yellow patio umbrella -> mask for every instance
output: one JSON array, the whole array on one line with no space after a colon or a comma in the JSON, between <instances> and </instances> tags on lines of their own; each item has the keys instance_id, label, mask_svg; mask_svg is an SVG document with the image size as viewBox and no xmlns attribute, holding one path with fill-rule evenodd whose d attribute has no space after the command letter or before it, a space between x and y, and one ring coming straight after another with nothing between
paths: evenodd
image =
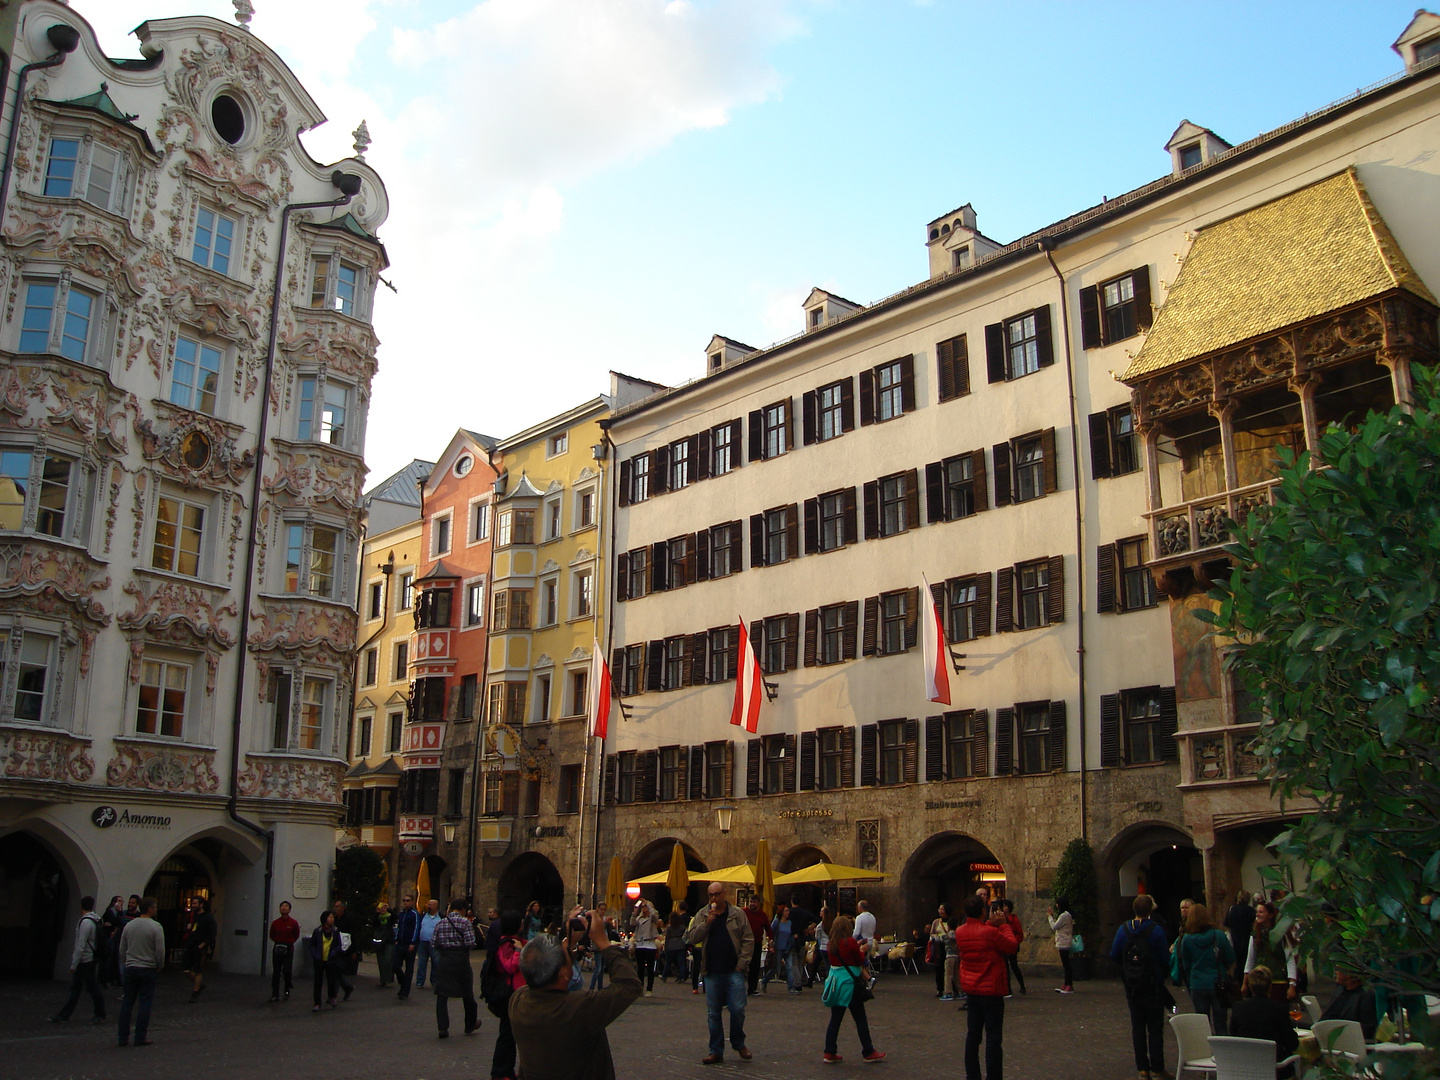
<instances>
[{"instance_id":1,"label":"yellow patio umbrella","mask_svg":"<svg viewBox=\"0 0 1440 1080\"><path fill-rule=\"evenodd\" d=\"M628 884L643 885L667 884L670 876L670 870L667 868L666 870L632 879L629 879Z\"/></svg>"},{"instance_id":2,"label":"yellow patio umbrella","mask_svg":"<svg viewBox=\"0 0 1440 1080\"><path fill-rule=\"evenodd\" d=\"M682 845L677 841L673 847L666 883L672 899L676 904L684 899L688 891L689 883L689 878Z\"/></svg>"},{"instance_id":3,"label":"yellow patio umbrella","mask_svg":"<svg viewBox=\"0 0 1440 1080\"><path fill-rule=\"evenodd\" d=\"M734 866L725 867L712 871L695 873L690 875L692 880L701 881L719 881L728 883L747 884L754 885L756 869L752 864L738 864Z\"/></svg>"},{"instance_id":4,"label":"yellow patio umbrella","mask_svg":"<svg viewBox=\"0 0 1440 1080\"><path fill-rule=\"evenodd\" d=\"M758 841L755 868L755 891L761 898L763 911L767 916L773 914L775 907L774 875L768 848L768 839L762 838Z\"/></svg>"},{"instance_id":5,"label":"yellow patio umbrella","mask_svg":"<svg viewBox=\"0 0 1440 1080\"><path fill-rule=\"evenodd\" d=\"M417 910L423 912L431 897L431 886L427 860L422 858L419 865L416 882L416 900Z\"/></svg>"},{"instance_id":6,"label":"yellow patio umbrella","mask_svg":"<svg viewBox=\"0 0 1440 1080\"><path fill-rule=\"evenodd\" d=\"M613 855L607 879L605 902L609 911L619 913L623 908L625 901L625 882L620 859L618 855Z\"/></svg>"},{"instance_id":7,"label":"yellow patio umbrella","mask_svg":"<svg viewBox=\"0 0 1440 1080\"><path fill-rule=\"evenodd\" d=\"M793 872L777 876L774 880L774 885L811 884L845 881L876 881L883 880L888 876L881 872L826 862L820 862Z\"/></svg>"}]
</instances>

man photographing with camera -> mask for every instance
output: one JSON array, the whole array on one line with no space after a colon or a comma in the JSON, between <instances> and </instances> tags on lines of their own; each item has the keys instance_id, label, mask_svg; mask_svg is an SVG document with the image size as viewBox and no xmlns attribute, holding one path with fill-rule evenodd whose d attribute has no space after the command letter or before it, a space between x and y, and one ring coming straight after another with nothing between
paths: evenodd
<instances>
[{"instance_id":1,"label":"man photographing with camera","mask_svg":"<svg viewBox=\"0 0 1440 1080\"><path fill-rule=\"evenodd\" d=\"M602 990L571 989L573 961L566 941L543 933L532 938L521 951L520 966L527 985L513 991L509 1005L510 1022L525 1080L613 1080L615 1072L605 1029L641 995L641 983L633 963L610 939L600 912L588 912L588 941L598 965L602 959L610 975L610 985Z\"/></svg>"}]
</instances>

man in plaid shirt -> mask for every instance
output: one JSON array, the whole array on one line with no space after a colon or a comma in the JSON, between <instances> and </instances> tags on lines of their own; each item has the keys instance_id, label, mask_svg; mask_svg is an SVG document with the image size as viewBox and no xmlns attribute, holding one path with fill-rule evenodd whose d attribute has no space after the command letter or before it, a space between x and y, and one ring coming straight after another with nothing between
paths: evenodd
<instances>
[{"instance_id":1,"label":"man in plaid shirt","mask_svg":"<svg viewBox=\"0 0 1440 1080\"><path fill-rule=\"evenodd\" d=\"M452 996L461 997L464 1005L465 1021L464 1033L469 1036L480 1027L476 1000L473 991L473 975L470 958L476 942L473 924L464 914L465 900L457 898L451 901L447 915L436 924L431 944L435 957L433 982L436 995L436 1015L440 1039L447 1038L449 1025L448 998Z\"/></svg>"}]
</instances>

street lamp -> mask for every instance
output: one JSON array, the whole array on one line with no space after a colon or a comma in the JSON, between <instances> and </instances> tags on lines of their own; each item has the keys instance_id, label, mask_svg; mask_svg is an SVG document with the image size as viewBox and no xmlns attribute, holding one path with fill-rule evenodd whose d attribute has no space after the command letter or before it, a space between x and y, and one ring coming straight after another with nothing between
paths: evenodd
<instances>
[{"instance_id":1,"label":"street lamp","mask_svg":"<svg viewBox=\"0 0 1440 1080\"><path fill-rule=\"evenodd\" d=\"M736 807L728 804L722 804L716 808L718 828L722 834L728 834L731 828Z\"/></svg>"},{"instance_id":2,"label":"street lamp","mask_svg":"<svg viewBox=\"0 0 1440 1080\"><path fill-rule=\"evenodd\" d=\"M441 824L442 835L445 843L450 844L454 843L457 830L457 823L453 821L446 821Z\"/></svg>"}]
</instances>

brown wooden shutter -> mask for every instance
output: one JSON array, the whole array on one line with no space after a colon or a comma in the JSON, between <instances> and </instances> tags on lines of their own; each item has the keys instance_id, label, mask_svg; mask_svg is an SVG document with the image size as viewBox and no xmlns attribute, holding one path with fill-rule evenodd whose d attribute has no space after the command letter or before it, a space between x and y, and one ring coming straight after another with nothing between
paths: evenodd
<instances>
[{"instance_id":1,"label":"brown wooden shutter","mask_svg":"<svg viewBox=\"0 0 1440 1080\"><path fill-rule=\"evenodd\" d=\"M1012 706L996 710L995 767L995 776L1009 776L1012 771L1012 756L1015 721L1015 710Z\"/></svg>"},{"instance_id":2,"label":"brown wooden shutter","mask_svg":"<svg viewBox=\"0 0 1440 1080\"><path fill-rule=\"evenodd\" d=\"M990 572L983 572L974 576L976 587L976 611L975 628L977 637L983 637L990 636L992 625L992 599L991 576Z\"/></svg>"},{"instance_id":3,"label":"brown wooden shutter","mask_svg":"<svg viewBox=\"0 0 1440 1080\"><path fill-rule=\"evenodd\" d=\"M693 649L693 638L689 635L681 636L681 687L687 687L692 685Z\"/></svg>"},{"instance_id":4,"label":"brown wooden shutter","mask_svg":"<svg viewBox=\"0 0 1440 1080\"><path fill-rule=\"evenodd\" d=\"M810 609L805 614L805 629L804 666L809 667L816 666L818 659L818 644L820 613L818 609Z\"/></svg>"},{"instance_id":5,"label":"brown wooden shutter","mask_svg":"<svg viewBox=\"0 0 1440 1080\"><path fill-rule=\"evenodd\" d=\"M947 520L944 496L944 464L940 462L927 463L925 468L926 482L926 521L931 524Z\"/></svg>"},{"instance_id":6,"label":"brown wooden shutter","mask_svg":"<svg viewBox=\"0 0 1440 1080\"><path fill-rule=\"evenodd\" d=\"M1096 479L1107 478L1113 475L1110 450L1109 419L1108 413L1103 412L1089 415L1088 421L1092 467L1092 477Z\"/></svg>"},{"instance_id":7,"label":"brown wooden shutter","mask_svg":"<svg viewBox=\"0 0 1440 1080\"><path fill-rule=\"evenodd\" d=\"M689 752L687 746L678 746L676 750L677 756L678 774L676 780L676 790L675 797L680 800L686 800L689 796Z\"/></svg>"},{"instance_id":8,"label":"brown wooden shutter","mask_svg":"<svg viewBox=\"0 0 1440 1080\"><path fill-rule=\"evenodd\" d=\"M730 630L726 652L726 661L727 681L733 680L737 678L739 659L739 625L735 624Z\"/></svg>"},{"instance_id":9,"label":"brown wooden shutter","mask_svg":"<svg viewBox=\"0 0 1440 1080\"><path fill-rule=\"evenodd\" d=\"M1005 349L1004 323L997 323L985 326L988 383L1005 382L1007 369Z\"/></svg>"},{"instance_id":10,"label":"brown wooden shutter","mask_svg":"<svg viewBox=\"0 0 1440 1080\"><path fill-rule=\"evenodd\" d=\"M859 601L849 601L844 604L842 624L842 638L843 658L847 660L855 659L857 655L857 626L859 614Z\"/></svg>"},{"instance_id":11,"label":"brown wooden shutter","mask_svg":"<svg viewBox=\"0 0 1440 1080\"><path fill-rule=\"evenodd\" d=\"M860 773L860 785L864 787L877 785L878 747L878 726L873 723L861 726Z\"/></svg>"},{"instance_id":12,"label":"brown wooden shutter","mask_svg":"<svg viewBox=\"0 0 1440 1080\"><path fill-rule=\"evenodd\" d=\"M1121 696L1117 694L1102 694L1100 701L1100 763L1103 768L1117 767L1122 764L1121 712Z\"/></svg>"},{"instance_id":13,"label":"brown wooden shutter","mask_svg":"<svg viewBox=\"0 0 1440 1080\"><path fill-rule=\"evenodd\" d=\"M734 744L729 740L725 740L724 747L723 790L714 797L729 798L733 796L734 786Z\"/></svg>"},{"instance_id":14,"label":"brown wooden shutter","mask_svg":"<svg viewBox=\"0 0 1440 1080\"><path fill-rule=\"evenodd\" d=\"M1047 733L1047 767L1053 771L1066 769L1066 750L1068 730L1066 708L1066 703L1062 700L1051 700L1049 708L1049 729Z\"/></svg>"},{"instance_id":15,"label":"brown wooden shutter","mask_svg":"<svg viewBox=\"0 0 1440 1080\"><path fill-rule=\"evenodd\" d=\"M741 555L743 548L743 521L737 520L729 523L730 535L730 557L731 573L739 572L744 569L743 561Z\"/></svg>"},{"instance_id":16,"label":"brown wooden shutter","mask_svg":"<svg viewBox=\"0 0 1440 1080\"><path fill-rule=\"evenodd\" d=\"M880 598L876 596L866 597L864 604L864 623L862 637L862 653L866 656L876 655Z\"/></svg>"},{"instance_id":17,"label":"brown wooden shutter","mask_svg":"<svg viewBox=\"0 0 1440 1080\"><path fill-rule=\"evenodd\" d=\"M1080 305L1080 316L1082 335L1082 349L1093 349L1103 345L1098 285L1081 288L1079 297Z\"/></svg>"},{"instance_id":18,"label":"brown wooden shutter","mask_svg":"<svg viewBox=\"0 0 1440 1080\"><path fill-rule=\"evenodd\" d=\"M811 791L816 789L816 772L817 738L816 732L812 731L800 733L799 789L805 791Z\"/></svg>"},{"instance_id":19,"label":"brown wooden shutter","mask_svg":"<svg viewBox=\"0 0 1440 1080\"><path fill-rule=\"evenodd\" d=\"M994 506L1001 507L1011 505L1013 498L1011 459L1011 447L1008 442L994 445L992 451L995 480L995 493Z\"/></svg>"},{"instance_id":20,"label":"brown wooden shutter","mask_svg":"<svg viewBox=\"0 0 1440 1080\"><path fill-rule=\"evenodd\" d=\"M842 728L841 736L842 746L841 771L841 785L845 788L853 788L855 784L855 729L852 725Z\"/></svg>"},{"instance_id":21,"label":"brown wooden shutter","mask_svg":"<svg viewBox=\"0 0 1440 1080\"><path fill-rule=\"evenodd\" d=\"M971 718L972 756L974 764L974 776L979 777L989 776L989 719L988 710L976 710Z\"/></svg>"},{"instance_id":22,"label":"brown wooden shutter","mask_svg":"<svg viewBox=\"0 0 1440 1080\"><path fill-rule=\"evenodd\" d=\"M729 423L730 430L731 464L732 469L740 467L745 463L745 455L741 454L742 438L744 437L743 424L739 417Z\"/></svg>"},{"instance_id":23,"label":"brown wooden shutter","mask_svg":"<svg viewBox=\"0 0 1440 1080\"><path fill-rule=\"evenodd\" d=\"M752 738L747 740L746 796L754 797L761 795L761 770L762 738Z\"/></svg>"},{"instance_id":24,"label":"brown wooden shutter","mask_svg":"<svg viewBox=\"0 0 1440 1080\"><path fill-rule=\"evenodd\" d=\"M973 499L976 513L989 509L988 476L987 478L985 451L981 448L970 453L973 481Z\"/></svg>"},{"instance_id":25,"label":"brown wooden shutter","mask_svg":"<svg viewBox=\"0 0 1440 1080\"><path fill-rule=\"evenodd\" d=\"M1047 607L1047 625L1059 624L1065 620L1065 600L1064 555L1056 555L1049 559L1049 573Z\"/></svg>"},{"instance_id":26,"label":"brown wooden shutter","mask_svg":"<svg viewBox=\"0 0 1440 1080\"><path fill-rule=\"evenodd\" d=\"M866 540L879 538L880 534L879 521L879 481L871 481L864 484L864 536Z\"/></svg>"},{"instance_id":27,"label":"brown wooden shutter","mask_svg":"<svg viewBox=\"0 0 1440 1080\"><path fill-rule=\"evenodd\" d=\"M997 634L1011 632L1014 627L1014 600L1013 596L1014 578L1014 567L1002 567L996 573L996 598L994 627Z\"/></svg>"},{"instance_id":28,"label":"brown wooden shutter","mask_svg":"<svg viewBox=\"0 0 1440 1080\"><path fill-rule=\"evenodd\" d=\"M615 597L617 601L625 601L629 599L630 588L629 579L629 569L630 559L628 553L621 553L616 559L616 574Z\"/></svg>"},{"instance_id":29,"label":"brown wooden shutter","mask_svg":"<svg viewBox=\"0 0 1440 1080\"><path fill-rule=\"evenodd\" d=\"M855 429L854 384L852 378L846 377L841 384L841 424L842 432L849 432Z\"/></svg>"},{"instance_id":30,"label":"brown wooden shutter","mask_svg":"<svg viewBox=\"0 0 1440 1080\"><path fill-rule=\"evenodd\" d=\"M752 568L765 566L765 518L763 514L758 514L750 516L750 565ZM732 561L736 554L732 551Z\"/></svg>"},{"instance_id":31,"label":"brown wooden shutter","mask_svg":"<svg viewBox=\"0 0 1440 1080\"><path fill-rule=\"evenodd\" d=\"M857 506L856 505L856 490L853 486L844 490L843 503L843 531L844 543L848 545L857 543L859 538Z\"/></svg>"},{"instance_id":32,"label":"brown wooden shutter","mask_svg":"<svg viewBox=\"0 0 1440 1080\"><path fill-rule=\"evenodd\" d=\"M651 802L656 801L658 785L658 754L656 750L638 751L635 756L635 802Z\"/></svg>"},{"instance_id":33,"label":"brown wooden shutter","mask_svg":"<svg viewBox=\"0 0 1440 1080\"><path fill-rule=\"evenodd\" d=\"M873 369L867 369L859 373L860 421L861 426L869 426L875 422L875 377Z\"/></svg>"},{"instance_id":34,"label":"brown wooden shutter","mask_svg":"<svg viewBox=\"0 0 1440 1080\"><path fill-rule=\"evenodd\" d=\"M954 382L954 392L956 397L970 394L970 384L967 336L962 334L951 340L954 346L952 364L952 370Z\"/></svg>"},{"instance_id":35,"label":"brown wooden shutter","mask_svg":"<svg viewBox=\"0 0 1440 1080\"><path fill-rule=\"evenodd\" d=\"M650 486L652 494L666 493L669 489L671 456L671 448L667 445L655 449L651 452L652 462L650 477Z\"/></svg>"},{"instance_id":36,"label":"brown wooden shutter","mask_svg":"<svg viewBox=\"0 0 1440 1080\"><path fill-rule=\"evenodd\" d=\"M1038 364L1041 368L1053 365L1054 357L1049 304L1034 310L1037 339Z\"/></svg>"},{"instance_id":37,"label":"brown wooden shutter","mask_svg":"<svg viewBox=\"0 0 1440 1080\"><path fill-rule=\"evenodd\" d=\"M818 441L817 420L817 391L811 391L802 393L802 445L812 445Z\"/></svg>"},{"instance_id":38,"label":"brown wooden shutter","mask_svg":"<svg viewBox=\"0 0 1440 1080\"><path fill-rule=\"evenodd\" d=\"M619 506L624 507L629 505L631 492L633 467L630 459L626 459L620 463L620 471L618 501Z\"/></svg>"},{"instance_id":39,"label":"brown wooden shutter","mask_svg":"<svg viewBox=\"0 0 1440 1080\"><path fill-rule=\"evenodd\" d=\"M1136 310L1137 327L1143 331L1148 331L1153 323L1152 297L1150 280L1149 265L1131 271L1133 281Z\"/></svg>"},{"instance_id":40,"label":"brown wooden shutter","mask_svg":"<svg viewBox=\"0 0 1440 1080\"><path fill-rule=\"evenodd\" d=\"M612 755L605 760L603 788L603 801L605 805L614 805L616 794L616 782L617 762L615 757Z\"/></svg>"},{"instance_id":41,"label":"brown wooden shutter","mask_svg":"<svg viewBox=\"0 0 1440 1080\"><path fill-rule=\"evenodd\" d=\"M705 685L708 681L708 667L710 635L708 631L702 631L691 636L690 652L690 672L689 679L691 685Z\"/></svg>"},{"instance_id":42,"label":"brown wooden shutter","mask_svg":"<svg viewBox=\"0 0 1440 1080\"><path fill-rule=\"evenodd\" d=\"M945 720L943 716L935 715L925 718L925 779L928 783L945 779L944 746L944 726Z\"/></svg>"},{"instance_id":43,"label":"brown wooden shutter","mask_svg":"<svg viewBox=\"0 0 1440 1080\"><path fill-rule=\"evenodd\" d=\"M804 501L804 554L814 554L820 550L819 532L819 498L812 498Z\"/></svg>"},{"instance_id":44,"label":"brown wooden shutter","mask_svg":"<svg viewBox=\"0 0 1440 1080\"><path fill-rule=\"evenodd\" d=\"M694 570L693 581L702 582L709 580L710 572L710 529L703 529L694 534L692 562Z\"/></svg>"},{"instance_id":45,"label":"brown wooden shutter","mask_svg":"<svg viewBox=\"0 0 1440 1080\"><path fill-rule=\"evenodd\" d=\"M799 512L797 504L789 504L785 509L786 547L787 559L793 559L799 556L800 548Z\"/></svg>"},{"instance_id":46,"label":"brown wooden shutter","mask_svg":"<svg viewBox=\"0 0 1440 1080\"><path fill-rule=\"evenodd\" d=\"M917 403L915 387L913 354L900 358L901 372L901 396L903 412L907 414L916 411Z\"/></svg>"},{"instance_id":47,"label":"brown wooden shutter","mask_svg":"<svg viewBox=\"0 0 1440 1080\"><path fill-rule=\"evenodd\" d=\"M948 401L957 396L954 385L954 365L953 361L954 343L953 339L937 343L937 384L938 400L942 402Z\"/></svg>"},{"instance_id":48,"label":"brown wooden shutter","mask_svg":"<svg viewBox=\"0 0 1440 1080\"><path fill-rule=\"evenodd\" d=\"M663 688L662 683L665 664L665 644L663 640L647 642L645 653L645 659L643 688L647 691L658 691Z\"/></svg>"},{"instance_id":49,"label":"brown wooden shutter","mask_svg":"<svg viewBox=\"0 0 1440 1080\"><path fill-rule=\"evenodd\" d=\"M688 767L688 799L695 800L712 796L704 788L707 772L706 767L706 748L702 745L694 745L689 748Z\"/></svg>"},{"instance_id":50,"label":"brown wooden shutter","mask_svg":"<svg viewBox=\"0 0 1440 1080\"><path fill-rule=\"evenodd\" d=\"M947 582L939 582L930 585L930 590L933 602L943 613L945 609Z\"/></svg>"},{"instance_id":51,"label":"brown wooden shutter","mask_svg":"<svg viewBox=\"0 0 1440 1080\"><path fill-rule=\"evenodd\" d=\"M1104 544L1097 547L1097 612L1108 613L1117 611L1116 575L1117 561L1116 546L1112 544Z\"/></svg>"},{"instance_id":52,"label":"brown wooden shutter","mask_svg":"<svg viewBox=\"0 0 1440 1080\"><path fill-rule=\"evenodd\" d=\"M903 782L913 784L918 782L919 736L919 719L905 719L905 741L903 759Z\"/></svg>"},{"instance_id":53,"label":"brown wooden shutter","mask_svg":"<svg viewBox=\"0 0 1440 1080\"><path fill-rule=\"evenodd\" d=\"M793 733L786 733L784 737L785 754L782 771L783 777L783 790L787 793L795 793L797 784L797 736Z\"/></svg>"},{"instance_id":54,"label":"brown wooden shutter","mask_svg":"<svg viewBox=\"0 0 1440 1080\"><path fill-rule=\"evenodd\" d=\"M693 438L692 463L693 476L697 480L703 480L709 478L713 446L713 436L711 428L700 432Z\"/></svg>"},{"instance_id":55,"label":"brown wooden shutter","mask_svg":"<svg viewBox=\"0 0 1440 1080\"><path fill-rule=\"evenodd\" d=\"M698 569L697 546L699 533L692 533L685 537L686 554L684 558L685 573L684 578L684 584L693 584L697 582Z\"/></svg>"},{"instance_id":56,"label":"brown wooden shutter","mask_svg":"<svg viewBox=\"0 0 1440 1080\"><path fill-rule=\"evenodd\" d=\"M907 591L907 600L905 630L905 649L909 650L915 647L917 639L918 627L921 606L920 587L913 587Z\"/></svg>"},{"instance_id":57,"label":"brown wooden shutter","mask_svg":"<svg viewBox=\"0 0 1440 1080\"><path fill-rule=\"evenodd\" d=\"M669 555L669 544L665 541L654 543L651 547L649 592L663 591L669 587L670 574Z\"/></svg>"},{"instance_id":58,"label":"brown wooden shutter","mask_svg":"<svg viewBox=\"0 0 1440 1080\"><path fill-rule=\"evenodd\" d=\"M796 613L790 613L784 616L786 632L785 657L785 670L795 670L798 665L799 639L799 627L800 615Z\"/></svg>"},{"instance_id":59,"label":"brown wooden shutter","mask_svg":"<svg viewBox=\"0 0 1440 1080\"><path fill-rule=\"evenodd\" d=\"M918 469L912 469L904 474L905 487L906 531L918 528L920 524L919 503L919 492Z\"/></svg>"},{"instance_id":60,"label":"brown wooden shutter","mask_svg":"<svg viewBox=\"0 0 1440 1080\"><path fill-rule=\"evenodd\" d=\"M1179 756L1176 734L1178 727L1178 717L1176 693L1174 686L1160 688L1160 711L1159 740L1162 760L1177 761Z\"/></svg>"},{"instance_id":61,"label":"brown wooden shutter","mask_svg":"<svg viewBox=\"0 0 1440 1080\"><path fill-rule=\"evenodd\" d=\"M612 696L618 698L622 695L622 689L626 667L626 649L622 647L612 649L611 666L611 684Z\"/></svg>"},{"instance_id":62,"label":"brown wooden shutter","mask_svg":"<svg viewBox=\"0 0 1440 1080\"><path fill-rule=\"evenodd\" d=\"M753 410L748 415L749 432L748 459L752 461L762 460L764 456L763 410Z\"/></svg>"},{"instance_id":63,"label":"brown wooden shutter","mask_svg":"<svg viewBox=\"0 0 1440 1080\"><path fill-rule=\"evenodd\" d=\"M1049 494L1058 490L1058 461L1055 428L1046 428L1041 433L1045 492Z\"/></svg>"}]
</instances>

